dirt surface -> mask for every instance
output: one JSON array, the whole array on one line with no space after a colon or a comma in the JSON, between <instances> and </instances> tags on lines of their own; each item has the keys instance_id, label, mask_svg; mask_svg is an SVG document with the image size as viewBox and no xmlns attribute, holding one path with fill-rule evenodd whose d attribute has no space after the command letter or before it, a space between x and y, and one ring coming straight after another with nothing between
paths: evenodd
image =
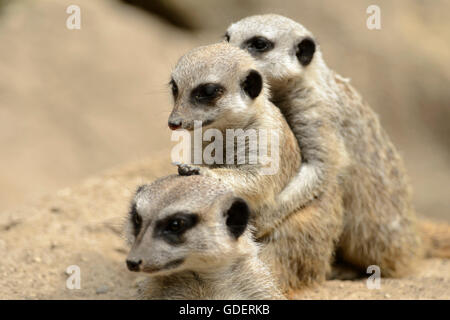
<instances>
[{"instance_id":1,"label":"dirt surface","mask_svg":"<svg viewBox=\"0 0 450 320\"><path fill-rule=\"evenodd\" d=\"M144 277L126 270L125 259L128 250L122 235L122 225L128 210L129 201L135 189L139 185L175 171L165 156L160 156L155 159L145 160L122 167L84 181L81 185L71 188L65 188L52 195L46 196L34 203L6 212L0 218L0 253L2 260L0 267L0 299L134 299L138 283ZM296 298L303 299L450 299L450 260L425 260L417 273L403 279L382 279L380 290L367 290L366 280L352 281L328 281L323 285L299 294ZM66 272L67 268L73 265L79 266L81 273L81 289L68 289L65 284L69 276Z\"/></svg>"},{"instance_id":2,"label":"dirt surface","mask_svg":"<svg viewBox=\"0 0 450 320\"><path fill-rule=\"evenodd\" d=\"M136 276L128 271L125 264L125 258L127 251L122 235L122 223L126 216L130 199L138 185L153 180L157 177L175 171L172 167L167 165L168 161L164 157L159 161L150 161L134 164L87 180L77 187L62 189L54 195L44 197L40 200L15 210L9 211L0 216L0 253L3 258L0 267L0 299L70 299L87 298L91 299L132 298L135 291L134 286ZM81 290L66 289L66 269L72 265L79 265L81 273Z\"/></svg>"}]
</instances>

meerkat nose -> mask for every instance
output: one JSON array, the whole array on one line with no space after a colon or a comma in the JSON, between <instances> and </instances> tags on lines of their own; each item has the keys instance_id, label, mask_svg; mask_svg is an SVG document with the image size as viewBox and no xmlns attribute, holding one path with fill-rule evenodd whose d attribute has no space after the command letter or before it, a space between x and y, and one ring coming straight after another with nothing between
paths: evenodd
<instances>
[{"instance_id":1,"label":"meerkat nose","mask_svg":"<svg viewBox=\"0 0 450 320\"><path fill-rule=\"evenodd\" d=\"M181 126L181 122L179 121L170 121L169 120L168 125L171 130L176 130L180 128Z\"/></svg>"},{"instance_id":2,"label":"meerkat nose","mask_svg":"<svg viewBox=\"0 0 450 320\"><path fill-rule=\"evenodd\" d=\"M127 259L126 263L128 268L130 271L134 271L136 272L140 271L140 265L142 264L142 260L137 261L135 260L131 260Z\"/></svg>"}]
</instances>

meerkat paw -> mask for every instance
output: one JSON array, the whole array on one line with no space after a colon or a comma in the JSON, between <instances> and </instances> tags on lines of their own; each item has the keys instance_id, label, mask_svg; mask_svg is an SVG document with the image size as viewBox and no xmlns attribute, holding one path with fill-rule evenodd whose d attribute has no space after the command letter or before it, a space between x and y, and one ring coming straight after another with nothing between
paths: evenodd
<instances>
[{"instance_id":1,"label":"meerkat paw","mask_svg":"<svg viewBox=\"0 0 450 320\"><path fill-rule=\"evenodd\" d=\"M178 167L178 174L182 176L200 175L201 173L201 168L199 167L193 166L188 164L176 163L175 165L179 166Z\"/></svg>"}]
</instances>

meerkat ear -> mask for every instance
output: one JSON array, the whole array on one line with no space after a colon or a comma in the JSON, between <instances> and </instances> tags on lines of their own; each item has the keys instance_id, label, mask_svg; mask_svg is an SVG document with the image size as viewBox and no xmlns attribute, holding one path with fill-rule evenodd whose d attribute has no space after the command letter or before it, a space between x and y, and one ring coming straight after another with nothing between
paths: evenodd
<instances>
[{"instance_id":1,"label":"meerkat ear","mask_svg":"<svg viewBox=\"0 0 450 320\"><path fill-rule=\"evenodd\" d=\"M247 227L248 222L250 214L249 208L247 204L243 199L239 198L235 198L232 202L231 206L225 213L226 221L226 225L229 231L234 238L237 239L242 235Z\"/></svg>"},{"instance_id":2,"label":"meerkat ear","mask_svg":"<svg viewBox=\"0 0 450 320\"><path fill-rule=\"evenodd\" d=\"M258 71L254 70L250 70L244 81L241 83L241 87L244 91L250 98L254 99L258 97L262 90L263 84L263 82L262 77Z\"/></svg>"},{"instance_id":3,"label":"meerkat ear","mask_svg":"<svg viewBox=\"0 0 450 320\"><path fill-rule=\"evenodd\" d=\"M304 66L305 66L309 65L313 58L316 49L316 45L313 39L309 38L304 38L297 46L296 51L296 55L300 63Z\"/></svg>"}]
</instances>

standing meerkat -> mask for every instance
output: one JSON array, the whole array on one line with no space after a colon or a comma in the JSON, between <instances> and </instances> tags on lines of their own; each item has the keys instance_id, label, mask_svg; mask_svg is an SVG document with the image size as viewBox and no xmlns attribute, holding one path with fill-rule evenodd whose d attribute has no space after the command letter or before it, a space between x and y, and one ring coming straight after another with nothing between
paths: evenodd
<instances>
[{"instance_id":1,"label":"standing meerkat","mask_svg":"<svg viewBox=\"0 0 450 320\"><path fill-rule=\"evenodd\" d=\"M417 230L414 211L412 207L410 193L403 162L388 136L381 126L377 116L363 100L349 82L328 68L323 59L320 49L311 33L301 25L285 17L271 14L249 17L231 25L225 35L227 41L249 52L257 60L257 65L267 79L272 89L272 101L284 114L298 141L302 152L302 165L298 174L280 195L280 199L301 206L318 197L322 197L327 184L337 178L343 194L344 214L344 226L338 253L347 262L365 271L369 265L379 265L383 276L401 276L409 272L422 253L421 239Z\"/></svg>"},{"instance_id":2,"label":"standing meerkat","mask_svg":"<svg viewBox=\"0 0 450 320\"><path fill-rule=\"evenodd\" d=\"M247 226L249 215L249 209L245 201L235 196L232 191L212 178L198 176L184 177L173 175L158 180L149 185L140 186L132 201L130 213L127 218L126 231L127 240L132 247L126 262L130 271L141 271L151 275L141 287L140 298L147 299L285 299L276 285L268 267L264 265L258 257L258 246L253 240Z\"/></svg>"},{"instance_id":3,"label":"standing meerkat","mask_svg":"<svg viewBox=\"0 0 450 320\"><path fill-rule=\"evenodd\" d=\"M261 75L256 69L255 62L248 53L226 43L221 43L197 48L180 58L172 73L171 83L174 100L174 107L169 119L169 126L173 129L183 128L192 131L195 120L202 121L204 131L213 128L225 136L231 130L248 132L254 129L257 133L265 131L278 136L278 146L271 156L277 156L279 160L278 170L271 174L264 174L267 165L247 162L241 163L237 161L237 151L231 163L225 161L229 150L236 151L234 136L229 147L227 140L222 163L204 164L199 167L184 164L179 166L180 175L199 174L216 178L229 187L239 196L248 202L252 212L251 221L255 228L255 238L262 244L261 257L270 267L279 280L280 285L284 292L298 289L324 280L329 271L335 247L342 230L342 199L337 183L330 182L324 187L325 193L320 199L315 199L302 208L295 207L295 211L290 210L289 205L278 201L278 195L296 174L300 167L300 152L297 141L281 113L268 99L268 91ZM250 153L250 143L245 143L244 155ZM271 149L271 139L267 139L269 145L266 149Z\"/></svg>"}]
</instances>

